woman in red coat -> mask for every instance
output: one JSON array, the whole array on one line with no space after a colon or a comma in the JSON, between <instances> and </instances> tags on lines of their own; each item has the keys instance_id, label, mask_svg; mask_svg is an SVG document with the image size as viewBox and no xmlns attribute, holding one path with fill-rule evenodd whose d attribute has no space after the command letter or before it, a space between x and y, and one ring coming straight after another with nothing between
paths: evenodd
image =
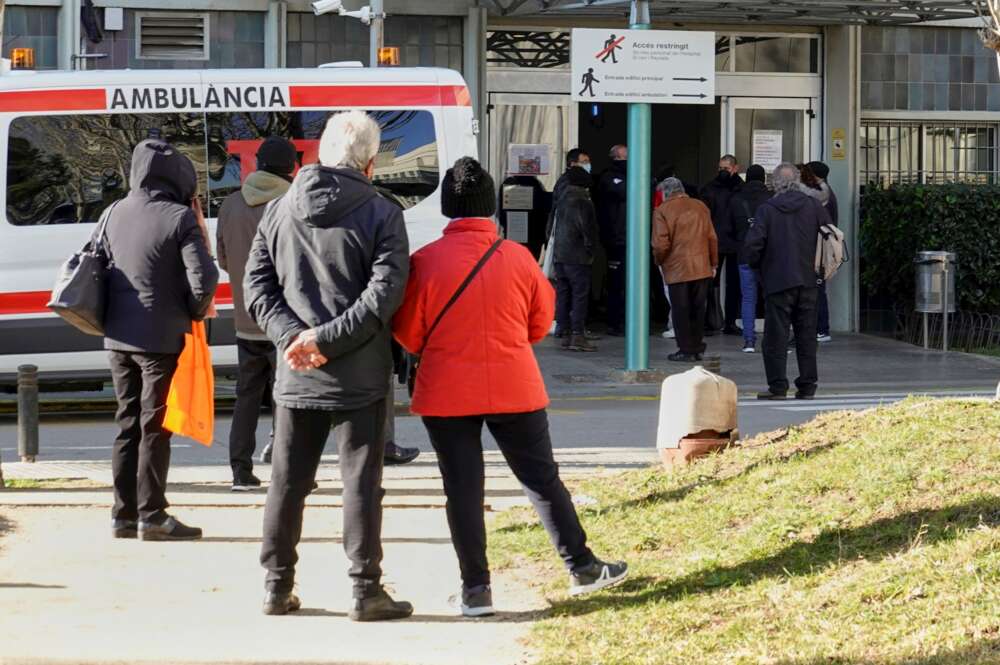
<instances>
[{"instance_id":1,"label":"woman in red coat","mask_svg":"<svg viewBox=\"0 0 1000 665\"><path fill-rule=\"evenodd\" d=\"M546 411L548 396L531 345L545 338L554 317L554 291L528 250L515 243L500 240L494 220L497 196L493 180L474 159L462 158L447 172L442 185L442 211L453 220L445 229L444 237L414 254L404 302L394 319L394 333L401 346L421 357L411 409L422 417L437 455L447 500L447 515L463 579L462 611L467 617L493 614L483 509L485 477L481 437L484 423L493 435L514 474L518 478L570 572L570 594L578 595L616 584L627 575L625 563L603 563L591 553L570 496L559 477L552 450ZM434 327L444 308L478 265L480 269Z\"/></svg>"}]
</instances>

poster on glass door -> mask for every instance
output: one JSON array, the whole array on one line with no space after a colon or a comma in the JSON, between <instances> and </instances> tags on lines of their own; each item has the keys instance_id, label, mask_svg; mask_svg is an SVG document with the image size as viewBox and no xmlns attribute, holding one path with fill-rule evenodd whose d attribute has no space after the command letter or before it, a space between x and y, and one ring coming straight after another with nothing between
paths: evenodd
<instances>
[{"instance_id":1,"label":"poster on glass door","mask_svg":"<svg viewBox=\"0 0 1000 665\"><path fill-rule=\"evenodd\" d=\"M762 166L769 175L783 162L783 130L754 130L752 145L752 163Z\"/></svg>"}]
</instances>

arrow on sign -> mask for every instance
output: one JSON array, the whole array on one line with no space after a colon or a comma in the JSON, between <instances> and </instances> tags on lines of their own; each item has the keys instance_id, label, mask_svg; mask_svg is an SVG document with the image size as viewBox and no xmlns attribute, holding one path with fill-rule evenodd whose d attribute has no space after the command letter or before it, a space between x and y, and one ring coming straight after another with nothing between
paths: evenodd
<instances>
[{"instance_id":1,"label":"arrow on sign","mask_svg":"<svg viewBox=\"0 0 1000 665\"><path fill-rule=\"evenodd\" d=\"M707 79L703 77L699 78L687 78L682 77L678 78L673 78L674 81L690 81L703 82L707 82Z\"/></svg>"},{"instance_id":2,"label":"arrow on sign","mask_svg":"<svg viewBox=\"0 0 1000 665\"><path fill-rule=\"evenodd\" d=\"M707 98L707 95L703 93L701 94L675 94L672 96L677 97L701 98Z\"/></svg>"}]
</instances>

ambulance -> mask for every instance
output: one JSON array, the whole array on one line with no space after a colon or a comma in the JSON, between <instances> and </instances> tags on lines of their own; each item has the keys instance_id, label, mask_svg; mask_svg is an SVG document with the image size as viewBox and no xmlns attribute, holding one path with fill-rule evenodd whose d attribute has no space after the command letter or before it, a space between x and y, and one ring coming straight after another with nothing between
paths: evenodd
<instances>
[{"instance_id":1,"label":"ambulance","mask_svg":"<svg viewBox=\"0 0 1000 665\"><path fill-rule=\"evenodd\" d=\"M201 200L214 240L216 215L222 203L255 168L255 151L266 136L283 135L297 146L303 165L317 161L318 141L329 115L354 108L368 112L383 128L373 181L380 193L403 208L412 251L438 238L447 220L441 216L439 186L448 167L461 157L477 155L476 129L469 91L457 71L426 68L367 68L348 66L315 69L40 72L14 72L0 77L0 207L5 212L0 224L0 386L12 385L19 364L36 364L44 381L103 380L109 373L102 338L81 334L45 308L59 265L87 242L103 209L129 192L130 155L135 145L148 137L168 140L191 159L199 175ZM209 338L217 370L236 366L231 290L227 275L223 273L216 300L220 316L210 322Z\"/></svg>"}]
</instances>

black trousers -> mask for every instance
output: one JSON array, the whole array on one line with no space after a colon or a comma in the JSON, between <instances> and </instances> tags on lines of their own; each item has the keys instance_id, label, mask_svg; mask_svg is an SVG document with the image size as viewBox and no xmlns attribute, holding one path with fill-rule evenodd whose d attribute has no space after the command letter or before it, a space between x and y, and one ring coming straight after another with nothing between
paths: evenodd
<instances>
[{"instance_id":1,"label":"black trousers","mask_svg":"<svg viewBox=\"0 0 1000 665\"><path fill-rule=\"evenodd\" d=\"M256 447L256 432L261 409L267 389L272 383L275 371L276 351L272 343L265 341L248 340L237 338L239 372L236 390L236 398L229 441L230 464L235 478L251 474L253 469L253 457Z\"/></svg>"},{"instance_id":2,"label":"black trousers","mask_svg":"<svg viewBox=\"0 0 1000 665\"><path fill-rule=\"evenodd\" d=\"M555 268L557 297L556 310L557 328L575 334L584 334L586 329L590 290L592 277L592 266L583 264L556 263Z\"/></svg>"},{"instance_id":3,"label":"black trousers","mask_svg":"<svg viewBox=\"0 0 1000 665\"><path fill-rule=\"evenodd\" d=\"M707 347L703 340L708 299L713 287L712 278L703 279L668 285L671 304L671 314L678 348L683 354L703 354Z\"/></svg>"},{"instance_id":4,"label":"black trousers","mask_svg":"<svg viewBox=\"0 0 1000 665\"><path fill-rule=\"evenodd\" d=\"M815 395L818 380L817 357L817 319L818 288L814 287L799 287L765 296L765 328L763 344L764 365L771 393L784 394L790 389L787 374L787 350L789 327L793 327L799 374L795 384L799 392L805 395Z\"/></svg>"},{"instance_id":5,"label":"black trousers","mask_svg":"<svg viewBox=\"0 0 1000 665\"><path fill-rule=\"evenodd\" d=\"M301 537L305 499L311 491L327 438L332 428L338 442L340 471L343 485L343 545L351 564L349 574L354 582L354 598L368 598L378 591L381 575L382 546L381 537L383 488L382 477L384 447L385 399L375 404L353 411L324 411L275 407L275 437L273 449L271 482L266 501L260 562L267 571L266 589L278 592L288 592L293 588L298 544Z\"/></svg>"},{"instance_id":6,"label":"black trousers","mask_svg":"<svg viewBox=\"0 0 1000 665\"><path fill-rule=\"evenodd\" d=\"M170 445L171 433L162 427L170 384L177 365L179 354L154 354L111 351L109 355L113 382L118 404L116 422L120 432L114 443L112 459L114 491L113 519L138 520L160 524L167 518L166 510L169 505L165 493L170 460Z\"/></svg>"},{"instance_id":7,"label":"black trousers","mask_svg":"<svg viewBox=\"0 0 1000 665\"><path fill-rule=\"evenodd\" d=\"M608 249L608 264L607 287L608 291L607 312L607 325L609 329L625 330L626 292L626 246L613 246Z\"/></svg>"},{"instance_id":8,"label":"black trousers","mask_svg":"<svg viewBox=\"0 0 1000 665\"><path fill-rule=\"evenodd\" d=\"M724 275L726 282L725 294L723 306L724 312L724 327L729 328L735 327L737 320L741 318L742 302L742 293L739 269L738 254L725 254L719 253L720 264L716 273L713 284L719 286Z\"/></svg>"},{"instance_id":9,"label":"black trousers","mask_svg":"<svg viewBox=\"0 0 1000 665\"><path fill-rule=\"evenodd\" d=\"M460 417L424 417L423 421L437 455L447 500L446 510L453 543L459 562L463 583L467 589L491 583L486 551L486 532L484 518L484 466L481 436L484 423L489 428L508 464L535 508L553 544L570 571L591 565L595 558L586 544L586 535L580 523L569 493L561 481L553 455L546 411L542 410L530 413Z\"/></svg>"}]
</instances>

